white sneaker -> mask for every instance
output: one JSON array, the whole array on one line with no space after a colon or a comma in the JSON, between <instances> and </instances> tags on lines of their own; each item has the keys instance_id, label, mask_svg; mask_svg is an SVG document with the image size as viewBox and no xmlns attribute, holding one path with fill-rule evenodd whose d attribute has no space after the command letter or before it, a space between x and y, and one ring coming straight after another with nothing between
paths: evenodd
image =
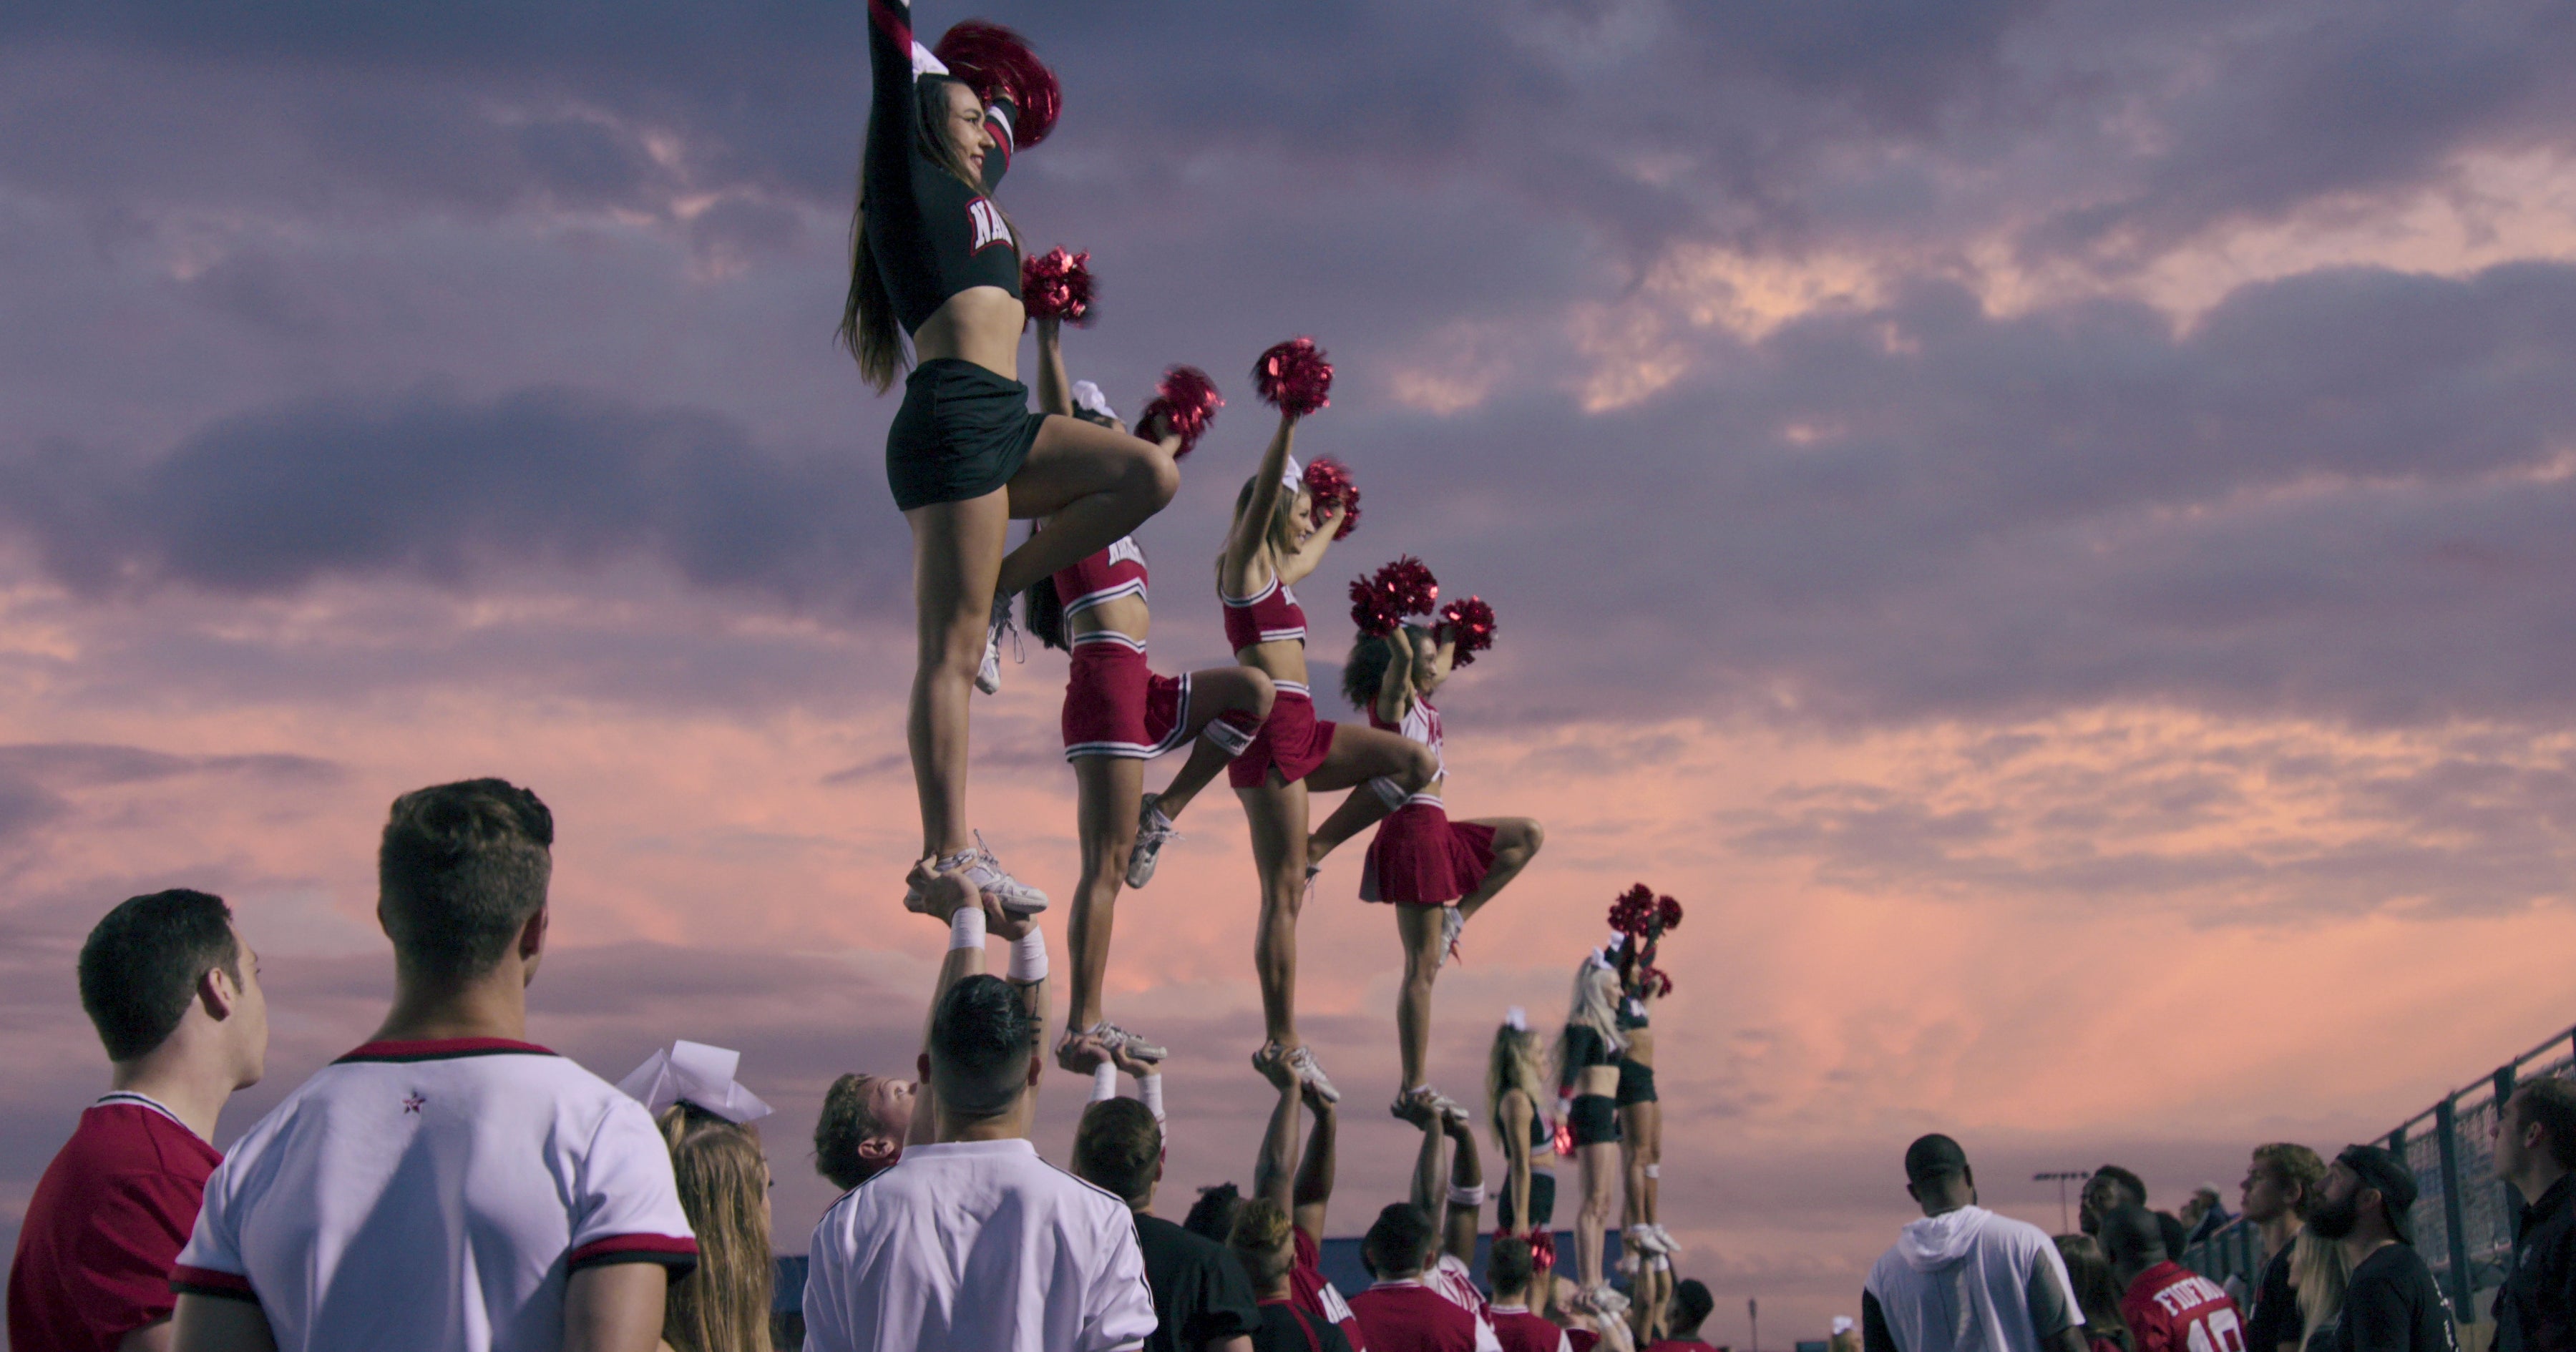
<instances>
[{"instance_id":1,"label":"white sneaker","mask_svg":"<svg viewBox=\"0 0 2576 1352\"><path fill-rule=\"evenodd\" d=\"M1650 1226L1640 1223L1630 1225L1623 1233L1624 1247L1644 1255L1650 1256L1663 1253L1664 1249Z\"/></svg>"},{"instance_id":2,"label":"white sneaker","mask_svg":"<svg viewBox=\"0 0 2576 1352\"><path fill-rule=\"evenodd\" d=\"M1105 1049L1113 1052L1122 1051L1131 1058L1151 1062L1158 1062L1168 1057L1168 1050L1112 1023L1103 1020L1081 1031L1079 1035L1099 1041Z\"/></svg>"},{"instance_id":3,"label":"white sneaker","mask_svg":"<svg viewBox=\"0 0 2576 1352\"><path fill-rule=\"evenodd\" d=\"M1659 1222L1649 1226L1662 1246L1662 1256L1669 1258L1678 1258L1682 1251L1682 1247Z\"/></svg>"},{"instance_id":4,"label":"white sneaker","mask_svg":"<svg viewBox=\"0 0 2576 1352\"><path fill-rule=\"evenodd\" d=\"M1467 919L1456 905L1442 907L1442 932L1440 946L1435 957L1435 970L1459 955L1459 942Z\"/></svg>"},{"instance_id":5,"label":"white sneaker","mask_svg":"<svg viewBox=\"0 0 2576 1352\"><path fill-rule=\"evenodd\" d=\"M1004 870L977 831L973 847L935 861L934 871L942 873L963 870L968 880L981 891L992 895L1001 907L1016 914L1034 914L1045 910L1050 902L1045 893L1019 882ZM920 893L916 885L907 895L907 906L917 909Z\"/></svg>"},{"instance_id":6,"label":"white sneaker","mask_svg":"<svg viewBox=\"0 0 2576 1352\"><path fill-rule=\"evenodd\" d=\"M1002 638L1006 632L1013 636L1016 648L1017 629L1012 620L1009 595L1004 594L995 596L991 618L989 622L987 644L974 682L977 689L986 694L997 694L1000 687L1000 655Z\"/></svg>"},{"instance_id":7,"label":"white sneaker","mask_svg":"<svg viewBox=\"0 0 2576 1352\"><path fill-rule=\"evenodd\" d=\"M1622 1314L1629 1308L1630 1302L1626 1296L1614 1289L1605 1285L1585 1293L1583 1298L1592 1312L1605 1316L1616 1317Z\"/></svg>"},{"instance_id":8,"label":"white sneaker","mask_svg":"<svg viewBox=\"0 0 2576 1352\"><path fill-rule=\"evenodd\" d=\"M1171 822L1159 809L1159 795L1147 794L1141 798L1138 831L1125 876L1126 887L1140 889L1149 883L1155 871L1160 848L1165 844L1182 838Z\"/></svg>"},{"instance_id":9,"label":"white sneaker","mask_svg":"<svg viewBox=\"0 0 2576 1352\"><path fill-rule=\"evenodd\" d=\"M1339 1103L1341 1095L1325 1075L1309 1047L1302 1045L1285 1053L1284 1063L1290 1072L1307 1085L1311 1087L1327 1102Z\"/></svg>"}]
</instances>

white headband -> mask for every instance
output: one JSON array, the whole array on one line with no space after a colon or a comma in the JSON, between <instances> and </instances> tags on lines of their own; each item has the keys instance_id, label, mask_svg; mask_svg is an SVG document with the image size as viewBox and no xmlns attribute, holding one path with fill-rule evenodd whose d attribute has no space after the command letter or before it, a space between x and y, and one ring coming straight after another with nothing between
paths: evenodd
<instances>
[{"instance_id":1,"label":"white headband","mask_svg":"<svg viewBox=\"0 0 2576 1352\"><path fill-rule=\"evenodd\" d=\"M1283 486L1290 491L1301 490L1304 482L1304 471L1292 455L1286 457L1282 477Z\"/></svg>"},{"instance_id":2,"label":"white headband","mask_svg":"<svg viewBox=\"0 0 2576 1352\"><path fill-rule=\"evenodd\" d=\"M1072 384L1072 400L1077 407L1115 421L1117 417L1114 409L1099 386L1090 380L1078 380Z\"/></svg>"},{"instance_id":3,"label":"white headband","mask_svg":"<svg viewBox=\"0 0 2576 1352\"><path fill-rule=\"evenodd\" d=\"M654 1115L683 1100L736 1124L747 1123L771 1114L775 1110L733 1080L741 1058L739 1052L679 1039L667 1050L658 1050L617 1086L619 1090L643 1103Z\"/></svg>"},{"instance_id":4,"label":"white headband","mask_svg":"<svg viewBox=\"0 0 2576 1352\"><path fill-rule=\"evenodd\" d=\"M1516 1031L1527 1031L1529 1027L1525 1007L1515 1005L1508 1008L1505 1018L1505 1025Z\"/></svg>"}]
</instances>

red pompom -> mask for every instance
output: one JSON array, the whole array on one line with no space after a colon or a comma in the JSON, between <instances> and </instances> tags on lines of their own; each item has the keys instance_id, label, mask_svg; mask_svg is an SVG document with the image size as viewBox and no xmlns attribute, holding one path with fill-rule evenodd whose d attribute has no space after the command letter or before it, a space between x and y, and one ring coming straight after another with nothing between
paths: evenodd
<instances>
[{"instance_id":1,"label":"red pompom","mask_svg":"<svg viewBox=\"0 0 2576 1352\"><path fill-rule=\"evenodd\" d=\"M1648 965L1639 971L1636 988L1642 993L1651 991L1656 998L1662 998L1669 995L1674 987L1669 975L1654 967Z\"/></svg>"},{"instance_id":2,"label":"red pompom","mask_svg":"<svg viewBox=\"0 0 2576 1352\"><path fill-rule=\"evenodd\" d=\"M1174 365L1167 370L1154 395L1134 423L1140 434L1160 417L1167 432L1179 434L1180 444L1174 452L1174 460L1188 456L1224 401L1210 377L1201 369L1185 365Z\"/></svg>"},{"instance_id":3,"label":"red pompom","mask_svg":"<svg viewBox=\"0 0 2576 1352\"><path fill-rule=\"evenodd\" d=\"M1455 636L1453 667L1472 665L1476 654L1492 647L1497 622L1492 607L1475 595L1450 602L1441 612L1441 622L1449 627Z\"/></svg>"},{"instance_id":4,"label":"red pompom","mask_svg":"<svg viewBox=\"0 0 2576 1352\"><path fill-rule=\"evenodd\" d=\"M1320 526L1331 508L1338 506L1344 509L1344 516L1334 535L1336 541L1346 538L1355 528L1360 518L1360 495L1345 466L1331 457L1320 457L1303 469L1303 484L1312 497L1311 521Z\"/></svg>"},{"instance_id":5,"label":"red pompom","mask_svg":"<svg viewBox=\"0 0 2576 1352\"><path fill-rule=\"evenodd\" d=\"M1054 73L1036 56L1024 38L1011 29L989 21L970 19L950 27L933 50L938 60L989 104L1006 98L1018 110L1012 125L1012 143L1019 148L1035 147L1049 134L1060 112L1060 89Z\"/></svg>"},{"instance_id":6,"label":"red pompom","mask_svg":"<svg viewBox=\"0 0 2576 1352\"><path fill-rule=\"evenodd\" d=\"M1646 934L1655 912L1655 893L1647 884L1639 883L1634 885L1613 902L1608 912L1608 923L1615 932L1632 936L1642 936Z\"/></svg>"},{"instance_id":7,"label":"red pompom","mask_svg":"<svg viewBox=\"0 0 2576 1352\"><path fill-rule=\"evenodd\" d=\"M1682 906L1676 899L1670 896L1661 896L1658 901L1654 929L1658 935L1678 927L1682 917Z\"/></svg>"},{"instance_id":8,"label":"red pompom","mask_svg":"<svg viewBox=\"0 0 2576 1352\"><path fill-rule=\"evenodd\" d=\"M1311 338L1301 336L1273 346L1262 354L1252 371L1259 396L1293 418L1302 418L1327 406L1334 368Z\"/></svg>"},{"instance_id":9,"label":"red pompom","mask_svg":"<svg viewBox=\"0 0 2576 1352\"><path fill-rule=\"evenodd\" d=\"M1051 318L1086 327L1092 322L1093 280L1088 268L1088 252L1070 253L1059 246L1048 253L1024 259L1022 273L1023 301L1031 318Z\"/></svg>"},{"instance_id":10,"label":"red pompom","mask_svg":"<svg viewBox=\"0 0 2576 1352\"><path fill-rule=\"evenodd\" d=\"M1429 613L1438 598L1438 582L1429 569L1418 559L1408 555L1387 564L1367 579L1354 579L1350 586L1353 622L1364 636L1380 636L1394 632L1406 616Z\"/></svg>"}]
</instances>

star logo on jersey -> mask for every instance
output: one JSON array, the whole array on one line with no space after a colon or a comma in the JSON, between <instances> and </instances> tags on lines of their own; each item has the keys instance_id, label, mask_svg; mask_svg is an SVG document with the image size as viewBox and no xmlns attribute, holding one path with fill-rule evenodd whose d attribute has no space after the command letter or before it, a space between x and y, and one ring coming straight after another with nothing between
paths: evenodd
<instances>
[{"instance_id":1,"label":"star logo on jersey","mask_svg":"<svg viewBox=\"0 0 2576 1352\"><path fill-rule=\"evenodd\" d=\"M415 1091L406 1097L402 1103L404 1114L420 1114L427 1100Z\"/></svg>"}]
</instances>

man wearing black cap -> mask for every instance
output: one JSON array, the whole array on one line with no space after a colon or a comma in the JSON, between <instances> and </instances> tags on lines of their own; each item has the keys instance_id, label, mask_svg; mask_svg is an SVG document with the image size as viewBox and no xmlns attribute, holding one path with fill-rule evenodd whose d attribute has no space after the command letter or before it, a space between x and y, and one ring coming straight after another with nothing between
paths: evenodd
<instances>
[{"instance_id":1,"label":"man wearing black cap","mask_svg":"<svg viewBox=\"0 0 2576 1352\"><path fill-rule=\"evenodd\" d=\"M1863 1339L1867 1352L2085 1352L2081 1310L2056 1245L2040 1228L1977 1207L1972 1171L1958 1142L1937 1133L1917 1139L1905 1154L1908 1191L1923 1209L1923 1218L1909 1223L1869 1273L1862 1301Z\"/></svg>"},{"instance_id":2,"label":"man wearing black cap","mask_svg":"<svg viewBox=\"0 0 2576 1352\"><path fill-rule=\"evenodd\" d=\"M2379 1146L2349 1145L2331 1165L2307 1223L2320 1238L2338 1241L2352 1270L2334 1340L2334 1352L2458 1352L2453 1314L2429 1268L2414 1249L2409 1213L2418 1191L2411 1171L2397 1155Z\"/></svg>"}]
</instances>

